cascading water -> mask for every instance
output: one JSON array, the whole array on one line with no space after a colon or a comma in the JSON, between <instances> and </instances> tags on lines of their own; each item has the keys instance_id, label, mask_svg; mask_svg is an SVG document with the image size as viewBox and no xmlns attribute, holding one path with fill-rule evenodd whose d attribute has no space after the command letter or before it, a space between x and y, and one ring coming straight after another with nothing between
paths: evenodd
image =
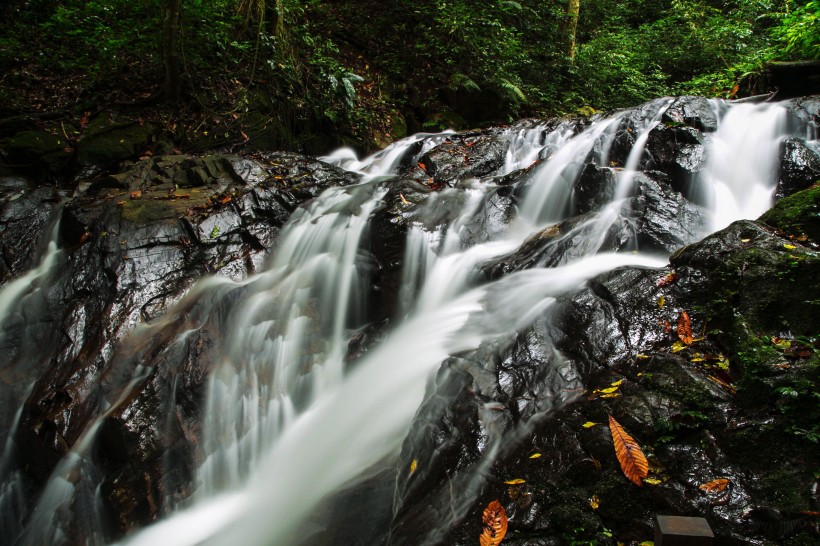
<instances>
[{"instance_id":1,"label":"cascading water","mask_svg":"<svg viewBox=\"0 0 820 546\"><path fill-rule=\"evenodd\" d=\"M310 538L298 528L323 501L373 467L396 458L433 373L449 356L468 354L526 328L555 303L555 298L578 289L593 276L621 266L660 267L666 260L641 254L600 252L641 248L635 237L607 246L613 225L638 221L629 208L647 142L673 99L659 99L638 109L595 120L582 132L574 121L551 126L534 123L513 127L498 138L505 145L503 165L480 180L469 177L427 197L423 203L409 208L397 312L383 338L356 361L348 362L348 342L354 333L368 327L366 304L374 274L366 251L374 216L383 210L396 171L448 139L451 134L415 135L361 161L350 151L338 152L323 159L363 175L359 185L329 189L295 213L281 234L268 270L239 282L217 279L203 280L172 311L138 328L125 340L115 365L126 371L122 387L110 392L109 409L126 402L132 385L144 377L137 353L161 330L183 316L199 317L161 350L169 353L190 351L190 339L207 326L223 332L209 354L216 362L208 382L194 491L188 500L168 500L170 513L164 520L128 538L128 544L251 544L293 544ZM715 105L721 117L718 130L706 140L708 161L695 180L716 226L759 214L770 205L776 179L778 142L786 136L785 109L776 105ZM3 522L3 532L20 546L62 541L61 522L93 504L93 494L77 501L80 489L94 493L101 471L85 458L107 413L103 411L56 469L27 522ZM573 188L588 162L616 173L610 201L576 219ZM517 271L489 281L484 268L495 261L542 244L562 254L549 262L559 266ZM478 239L473 236L476 218L487 208L495 206L503 190L517 194L510 224L494 226ZM50 268L54 254L46 254L39 268L0 290L0 326L12 302ZM4 455L2 506L12 502L20 513L19 491L10 486L15 470ZM622 169L610 166L614 147L628 128L630 147ZM500 437L490 437L480 471L492 463ZM528 169L510 189L500 179L522 169ZM104 531L91 529L86 534L90 543L105 543ZM562 356L555 349L556 367Z\"/></svg>"}]
</instances>

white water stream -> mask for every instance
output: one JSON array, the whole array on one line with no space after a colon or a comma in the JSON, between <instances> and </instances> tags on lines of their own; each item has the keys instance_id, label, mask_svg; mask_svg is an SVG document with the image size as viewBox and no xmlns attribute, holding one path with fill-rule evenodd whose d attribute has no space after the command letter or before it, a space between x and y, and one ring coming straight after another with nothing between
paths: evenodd
<instances>
[{"instance_id":1,"label":"white water stream","mask_svg":"<svg viewBox=\"0 0 820 546\"><path fill-rule=\"evenodd\" d=\"M482 343L518 332L544 313L557 297L578 289L595 275L623 266L660 267L667 260L633 253L599 253L606 230L619 218L644 154L644 145L672 99L652 102L631 126L635 142L617 182L613 200L563 238L585 233L577 259L559 267L521 271L483 284L478 269L493 259L513 253L534 235L573 215L572 188L589 157L606 167L613 140L629 116L628 111L598 120L577 135L571 122L550 129L538 124L508 132L505 163L496 174L505 175L543 158L521 183L527 188L511 226L476 244L468 239L467 226L500 188L475 179L430 195L407 230L399 315L385 339L350 367L345 360L350 334L366 326L364 308L370 281L364 247L387 192L385 179L414 151L410 164L449 135L414 135L362 161L345 149L323 159L365 175L358 186L330 189L296 213L282 232L269 270L237 284L221 278L202 281L179 305L209 297L215 307L230 305L218 349L220 360L208 383L196 493L162 521L124 540L128 545L274 545L299 543L300 524L321 502L379 462L395 456L422 401L429 378L449 356L476 349ZM721 119L718 131L708 137L708 162L696 180L718 228L736 219L754 217L769 207L776 180L778 142L785 137L785 109L775 105L720 105ZM77 470L94 440L99 419L58 467L17 543L21 546L60 542L60 520L52 515L68 505L77 488ZM54 261L48 253L37 270L7 285L0 293L0 325L20 294L33 289ZM154 323L138 328L131 337L135 345L175 319L173 309ZM430 226L442 208L452 209L447 222ZM189 331L177 340L181 348Z\"/></svg>"}]
</instances>

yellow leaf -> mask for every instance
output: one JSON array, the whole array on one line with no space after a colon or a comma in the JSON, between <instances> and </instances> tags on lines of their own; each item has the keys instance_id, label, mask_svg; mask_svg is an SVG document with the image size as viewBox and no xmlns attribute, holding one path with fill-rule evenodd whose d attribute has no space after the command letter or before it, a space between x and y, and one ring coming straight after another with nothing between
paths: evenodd
<instances>
[{"instance_id":1,"label":"yellow leaf","mask_svg":"<svg viewBox=\"0 0 820 546\"><path fill-rule=\"evenodd\" d=\"M662 483L663 483L663 481L659 479L655 478L644 478L643 482L650 485L658 485Z\"/></svg>"},{"instance_id":2,"label":"yellow leaf","mask_svg":"<svg viewBox=\"0 0 820 546\"><path fill-rule=\"evenodd\" d=\"M418 465L418 461L415 459L413 459L410 465L410 475L412 475L416 470Z\"/></svg>"},{"instance_id":3,"label":"yellow leaf","mask_svg":"<svg viewBox=\"0 0 820 546\"><path fill-rule=\"evenodd\" d=\"M665 303L665 298L662 294L658 299L657 302L658 308L661 309L664 307Z\"/></svg>"},{"instance_id":4,"label":"yellow leaf","mask_svg":"<svg viewBox=\"0 0 820 546\"><path fill-rule=\"evenodd\" d=\"M610 394L615 392L619 390L619 386L613 386L615 387L611 387L602 389L597 389L593 392L603 394Z\"/></svg>"},{"instance_id":5,"label":"yellow leaf","mask_svg":"<svg viewBox=\"0 0 820 546\"><path fill-rule=\"evenodd\" d=\"M597 495L593 495L589 502L590 505L593 510L597 510L599 508L600 504L600 500L598 496Z\"/></svg>"},{"instance_id":6,"label":"yellow leaf","mask_svg":"<svg viewBox=\"0 0 820 546\"><path fill-rule=\"evenodd\" d=\"M503 539L506 533L508 524L508 519L504 507L500 504L498 500L493 500L485 509L482 516L483 529L480 538L480 546L498 546Z\"/></svg>"},{"instance_id":7,"label":"yellow leaf","mask_svg":"<svg viewBox=\"0 0 820 546\"><path fill-rule=\"evenodd\" d=\"M619 387L624 381L624 379L621 379L611 383L611 387Z\"/></svg>"},{"instance_id":8,"label":"yellow leaf","mask_svg":"<svg viewBox=\"0 0 820 546\"><path fill-rule=\"evenodd\" d=\"M609 424L612 437L617 458L626 477L636 485L642 486L642 478L646 478L648 474L648 462L640 447L637 443L610 414L609 419Z\"/></svg>"},{"instance_id":9,"label":"yellow leaf","mask_svg":"<svg viewBox=\"0 0 820 546\"><path fill-rule=\"evenodd\" d=\"M740 239L740 242L743 243L747 243L751 241L751 239L747 239L749 238L745 239Z\"/></svg>"},{"instance_id":10,"label":"yellow leaf","mask_svg":"<svg viewBox=\"0 0 820 546\"><path fill-rule=\"evenodd\" d=\"M510 485L518 485L526 483L526 480L519 478L514 478L516 479L511 479L504 482L505 484Z\"/></svg>"},{"instance_id":11,"label":"yellow leaf","mask_svg":"<svg viewBox=\"0 0 820 546\"><path fill-rule=\"evenodd\" d=\"M595 426L599 424L599 423L588 421L582 425L582 427L587 429Z\"/></svg>"},{"instance_id":12,"label":"yellow leaf","mask_svg":"<svg viewBox=\"0 0 820 546\"><path fill-rule=\"evenodd\" d=\"M654 546L654 542L652 541L644 541L640 543L639 546Z\"/></svg>"},{"instance_id":13,"label":"yellow leaf","mask_svg":"<svg viewBox=\"0 0 820 546\"><path fill-rule=\"evenodd\" d=\"M788 340L776 337L772 337L771 340L772 344L777 348L781 350L787 350L791 348L791 342Z\"/></svg>"},{"instance_id":14,"label":"yellow leaf","mask_svg":"<svg viewBox=\"0 0 820 546\"><path fill-rule=\"evenodd\" d=\"M543 455L540 453L536 452L529 456L530 459L536 459L541 457Z\"/></svg>"},{"instance_id":15,"label":"yellow leaf","mask_svg":"<svg viewBox=\"0 0 820 546\"><path fill-rule=\"evenodd\" d=\"M798 248L794 245L788 244L784 244L783 247L788 250L792 250Z\"/></svg>"},{"instance_id":16,"label":"yellow leaf","mask_svg":"<svg viewBox=\"0 0 820 546\"><path fill-rule=\"evenodd\" d=\"M603 394L602 393L601 398L613 398L618 397L620 396L620 392L613 392L611 393Z\"/></svg>"},{"instance_id":17,"label":"yellow leaf","mask_svg":"<svg viewBox=\"0 0 820 546\"><path fill-rule=\"evenodd\" d=\"M638 353L636 356L636 358L641 360L645 360L650 358L650 356L642 353Z\"/></svg>"},{"instance_id":18,"label":"yellow leaf","mask_svg":"<svg viewBox=\"0 0 820 546\"><path fill-rule=\"evenodd\" d=\"M727 479L723 478L719 478L703 484L699 486L699 489L710 493L723 491L731 482Z\"/></svg>"},{"instance_id":19,"label":"yellow leaf","mask_svg":"<svg viewBox=\"0 0 820 546\"><path fill-rule=\"evenodd\" d=\"M696 363L697 362L704 362L705 360L702 353L695 353L691 359L690 358L690 362Z\"/></svg>"},{"instance_id":20,"label":"yellow leaf","mask_svg":"<svg viewBox=\"0 0 820 546\"><path fill-rule=\"evenodd\" d=\"M673 353L677 353L687 348L687 347L684 343L680 341L677 341L673 343L672 348Z\"/></svg>"}]
</instances>

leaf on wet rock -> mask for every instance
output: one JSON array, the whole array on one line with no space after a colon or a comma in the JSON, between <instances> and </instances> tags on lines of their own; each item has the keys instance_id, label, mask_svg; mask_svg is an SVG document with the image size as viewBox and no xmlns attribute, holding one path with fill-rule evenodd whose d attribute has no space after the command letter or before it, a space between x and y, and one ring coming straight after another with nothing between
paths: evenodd
<instances>
[{"instance_id":1,"label":"leaf on wet rock","mask_svg":"<svg viewBox=\"0 0 820 546\"><path fill-rule=\"evenodd\" d=\"M730 384L718 378L713 375L708 375L707 377L722 387L727 391L732 394L736 394L736 388Z\"/></svg>"},{"instance_id":2,"label":"leaf on wet rock","mask_svg":"<svg viewBox=\"0 0 820 546\"><path fill-rule=\"evenodd\" d=\"M530 459L536 459L541 457L543 455L540 453L536 452L529 456Z\"/></svg>"},{"instance_id":3,"label":"leaf on wet rock","mask_svg":"<svg viewBox=\"0 0 820 546\"><path fill-rule=\"evenodd\" d=\"M589 502L590 506L593 510L597 510L599 508L600 504L600 500L598 496L597 495L593 495Z\"/></svg>"},{"instance_id":4,"label":"leaf on wet rock","mask_svg":"<svg viewBox=\"0 0 820 546\"><path fill-rule=\"evenodd\" d=\"M701 490L709 493L722 491L727 488L730 483L728 479L723 478L719 478L700 485L699 488Z\"/></svg>"},{"instance_id":5,"label":"leaf on wet rock","mask_svg":"<svg viewBox=\"0 0 820 546\"><path fill-rule=\"evenodd\" d=\"M682 311L679 317L676 330L680 341L686 345L692 345L694 338L692 331L690 317L686 311Z\"/></svg>"},{"instance_id":6,"label":"leaf on wet rock","mask_svg":"<svg viewBox=\"0 0 820 546\"><path fill-rule=\"evenodd\" d=\"M791 341L784 339L776 337L771 337L771 341L774 346L778 349L784 351L788 351L791 347Z\"/></svg>"},{"instance_id":7,"label":"leaf on wet rock","mask_svg":"<svg viewBox=\"0 0 820 546\"><path fill-rule=\"evenodd\" d=\"M663 480L656 478L648 478L650 477L643 479L643 482L649 485L658 485L663 483Z\"/></svg>"},{"instance_id":8,"label":"leaf on wet rock","mask_svg":"<svg viewBox=\"0 0 820 546\"><path fill-rule=\"evenodd\" d=\"M625 475L628 479L638 486L642 486L642 479L648 477L648 462L640 447L637 443L610 414L609 419L609 425L614 444L616 456Z\"/></svg>"},{"instance_id":9,"label":"leaf on wet rock","mask_svg":"<svg viewBox=\"0 0 820 546\"><path fill-rule=\"evenodd\" d=\"M686 349L688 347L682 342L678 341L674 343L673 342L672 349L671 347L673 353L677 353L682 351Z\"/></svg>"},{"instance_id":10,"label":"leaf on wet rock","mask_svg":"<svg viewBox=\"0 0 820 546\"><path fill-rule=\"evenodd\" d=\"M513 478L515 479L506 480L504 483L508 485L518 485L526 483L526 480L519 478Z\"/></svg>"},{"instance_id":11,"label":"leaf on wet rock","mask_svg":"<svg viewBox=\"0 0 820 546\"><path fill-rule=\"evenodd\" d=\"M665 287L670 285L677 281L679 277L678 273L673 272L668 274L656 282L657 287Z\"/></svg>"},{"instance_id":12,"label":"leaf on wet rock","mask_svg":"<svg viewBox=\"0 0 820 546\"><path fill-rule=\"evenodd\" d=\"M664 307L665 303L665 298L662 294L657 300L657 304L659 309L661 309Z\"/></svg>"},{"instance_id":13,"label":"leaf on wet rock","mask_svg":"<svg viewBox=\"0 0 820 546\"><path fill-rule=\"evenodd\" d=\"M500 504L498 500L493 500L485 509L482 517L483 529L480 538L480 546L496 546L501 543L506 533L508 524L508 519L504 507Z\"/></svg>"},{"instance_id":14,"label":"leaf on wet rock","mask_svg":"<svg viewBox=\"0 0 820 546\"><path fill-rule=\"evenodd\" d=\"M418 465L418 461L415 459L413 459L410 465L409 471L411 476L413 474L414 474L417 469Z\"/></svg>"},{"instance_id":15,"label":"leaf on wet rock","mask_svg":"<svg viewBox=\"0 0 820 546\"><path fill-rule=\"evenodd\" d=\"M599 423L588 421L583 424L582 427L587 429L590 428L591 428L599 424Z\"/></svg>"}]
</instances>

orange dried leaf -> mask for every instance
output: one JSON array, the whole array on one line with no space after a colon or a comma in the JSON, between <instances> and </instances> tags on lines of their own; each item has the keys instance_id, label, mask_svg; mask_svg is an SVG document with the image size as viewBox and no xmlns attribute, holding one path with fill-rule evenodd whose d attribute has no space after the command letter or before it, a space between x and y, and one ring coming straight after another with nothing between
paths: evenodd
<instances>
[{"instance_id":1,"label":"orange dried leaf","mask_svg":"<svg viewBox=\"0 0 820 546\"><path fill-rule=\"evenodd\" d=\"M482 516L483 530L480 536L480 546L498 546L506 534L508 523L508 519L504 507L500 504L498 500L493 500L485 509Z\"/></svg>"},{"instance_id":2,"label":"orange dried leaf","mask_svg":"<svg viewBox=\"0 0 820 546\"><path fill-rule=\"evenodd\" d=\"M674 283L679 277L678 273L673 272L668 274L656 282L656 286L661 287L665 287L670 285Z\"/></svg>"},{"instance_id":3,"label":"orange dried leaf","mask_svg":"<svg viewBox=\"0 0 820 546\"><path fill-rule=\"evenodd\" d=\"M419 168L426 172L426 165L423 163L419 162L418 165Z\"/></svg>"},{"instance_id":4,"label":"orange dried leaf","mask_svg":"<svg viewBox=\"0 0 820 546\"><path fill-rule=\"evenodd\" d=\"M679 318L677 326L677 334L680 340L686 345L690 345L693 343L694 339L691 326L691 322L688 314L686 311L682 311Z\"/></svg>"},{"instance_id":5,"label":"orange dried leaf","mask_svg":"<svg viewBox=\"0 0 820 546\"><path fill-rule=\"evenodd\" d=\"M140 199L142 195L142 191L138 190L130 193L130 199L135 200Z\"/></svg>"},{"instance_id":6,"label":"orange dried leaf","mask_svg":"<svg viewBox=\"0 0 820 546\"><path fill-rule=\"evenodd\" d=\"M719 492L724 490L729 485L730 481L724 478L719 478L703 484L699 486L699 489L708 492Z\"/></svg>"},{"instance_id":7,"label":"orange dried leaf","mask_svg":"<svg viewBox=\"0 0 820 546\"><path fill-rule=\"evenodd\" d=\"M616 455L623 471L627 478L638 486L642 486L642 478L648 477L648 461L637 443L630 435L626 433L622 426L610 415L609 420L610 429L614 444Z\"/></svg>"}]
</instances>

